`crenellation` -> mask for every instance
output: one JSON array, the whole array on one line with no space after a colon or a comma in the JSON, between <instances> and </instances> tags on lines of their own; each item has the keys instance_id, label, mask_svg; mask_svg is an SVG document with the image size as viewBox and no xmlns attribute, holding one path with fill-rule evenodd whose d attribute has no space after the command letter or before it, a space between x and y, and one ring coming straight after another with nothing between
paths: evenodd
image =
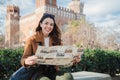
<instances>
[{"instance_id":1,"label":"crenellation","mask_svg":"<svg viewBox=\"0 0 120 80\"><path fill-rule=\"evenodd\" d=\"M8 9L12 9L19 10L19 7L15 5L8 5L7 7L7 11Z\"/></svg>"},{"instance_id":2,"label":"crenellation","mask_svg":"<svg viewBox=\"0 0 120 80\"><path fill-rule=\"evenodd\" d=\"M7 8L7 14L12 15L16 16L15 17L19 15L19 7L14 5L8 5Z\"/></svg>"},{"instance_id":3,"label":"crenellation","mask_svg":"<svg viewBox=\"0 0 120 80\"><path fill-rule=\"evenodd\" d=\"M58 12L57 10L58 14L58 15L70 18L74 18L75 13L73 12L75 11L68 9L70 8L65 8L58 6L57 8ZM71 17L72 14L73 17Z\"/></svg>"},{"instance_id":4,"label":"crenellation","mask_svg":"<svg viewBox=\"0 0 120 80\"><path fill-rule=\"evenodd\" d=\"M75 12L74 11L69 9L70 8L65 8L60 6L56 7L48 5L44 6L43 6L45 10L45 12L48 12L53 14L57 14L57 16L62 16L67 18L76 19L75 16ZM40 8L39 11L41 11ZM41 7L41 9L42 9L42 8Z\"/></svg>"}]
</instances>

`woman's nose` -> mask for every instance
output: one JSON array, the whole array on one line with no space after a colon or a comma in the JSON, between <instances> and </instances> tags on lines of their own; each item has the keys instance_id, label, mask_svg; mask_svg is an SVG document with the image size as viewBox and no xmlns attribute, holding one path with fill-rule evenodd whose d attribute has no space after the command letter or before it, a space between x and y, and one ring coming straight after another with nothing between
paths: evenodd
<instances>
[{"instance_id":1,"label":"woman's nose","mask_svg":"<svg viewBox=\"0 0 120 80\"><path fill-rule=\"evenodd\" d=\"M48 24L47 27L50 28L51 26L52 25Z\"/></svg>"}]
</instances>

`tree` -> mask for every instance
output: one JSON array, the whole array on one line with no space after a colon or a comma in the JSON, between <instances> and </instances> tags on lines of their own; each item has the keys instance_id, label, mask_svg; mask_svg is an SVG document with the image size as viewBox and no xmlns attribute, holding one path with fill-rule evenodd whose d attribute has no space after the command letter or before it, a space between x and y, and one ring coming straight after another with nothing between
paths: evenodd
<instances>
[{"instance_id":1,"label":"tree","mask_svg":"<svg viewBox=\"0 0 120 80\"><path fill-rule=\"evenodd\" d=\"M78 46L83 45L84 47L88 47L93 48L94 46L95 39L96 37L95 30L93 25L88 23L81 20L72 20L74 21L70 21L68 24L67 29L65 33L63 35L64 39L63 37L64 41L63 39L65 45L77 45Z\"/></svg>"}]
</instances>

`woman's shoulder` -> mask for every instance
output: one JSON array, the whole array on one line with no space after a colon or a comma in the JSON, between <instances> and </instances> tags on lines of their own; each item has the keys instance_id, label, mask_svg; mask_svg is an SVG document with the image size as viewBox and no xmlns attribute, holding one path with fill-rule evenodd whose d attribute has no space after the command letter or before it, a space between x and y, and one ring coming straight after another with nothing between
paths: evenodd
<instances>
[{"instance_id":1,"label":"woman's shoulder","mask_svg":"<svg viewBox=\"0 0 120 80\"><path fill-rule=\"evenodd\" d=\"M42 36L42 34L38 31L34 33L28 38L28 41L37 41L41 40Z\"/></svg>"},{"instance_id":2,"label":"woman's shoulder","mask_svg":"<svg viewBox=\"0 0 120 80\"><path fill-rule=\"evenodd\" d=\"M33 33L31 36L30 35L27 39L27 41L31 41L35 40L36 36L37 36L38 32Z\"/></svg>"}]
</instances>

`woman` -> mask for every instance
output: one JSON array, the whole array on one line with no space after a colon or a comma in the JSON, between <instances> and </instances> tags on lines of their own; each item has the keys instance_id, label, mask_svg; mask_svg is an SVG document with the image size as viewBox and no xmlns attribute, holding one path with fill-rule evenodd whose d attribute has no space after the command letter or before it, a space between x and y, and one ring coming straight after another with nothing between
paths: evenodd
<instances>
[{"instance_id":1,"label":"woman","mask_svg":"<svg viewBox=\"0 0 120 80\"><path fill-rule=\"evenodd\" d=\"M39 76L39 79L42 80L55 80L56 78L57 72L59 71L59 67L58 66L54 66L44 65L35 66L36 64L34 60L38 58L34 55L36 51L38 45L45 46L52 46L59 45L63 44L61 42L61 34L59 29L58 26L57 26L54 18L55 16L51 14L46 13L45 12L39 22L38 26L37 26L35 34L29 38L26 42L26 45L25 46L23 55L21 59L21 64L24 66L22 67L18 70L11 76L10 80L29 80L31 79L33 75L35 76ZM70 74L66 74L66 75L70 76L65 79L66 80L71 80L73 79L71 75ZM35 75L33 74L37 73L37 75Z\"/></svg>"}]
</instances>

